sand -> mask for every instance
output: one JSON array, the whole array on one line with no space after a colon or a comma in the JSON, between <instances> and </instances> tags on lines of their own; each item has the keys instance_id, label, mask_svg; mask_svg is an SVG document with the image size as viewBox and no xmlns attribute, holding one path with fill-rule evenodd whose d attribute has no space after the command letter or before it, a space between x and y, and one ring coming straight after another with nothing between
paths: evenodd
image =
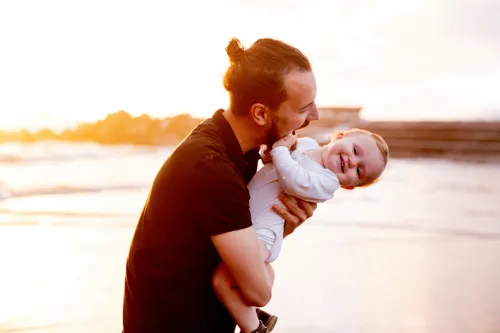
<instances>
[{"instance_id":1,"label":"sand","mask_svg":"<svg viewBox=\"0 0 500 333\"><path fill-rule=\"evenodd\" d=\"M321 333L332 332L355 333L487 333L500 332L500 239L494 235L482 234L455 234L376 226L326 225L312 221L286 240L282 255L274 265L277 274L272 302L266 308L280 317L275 333ZM89 332L98 333L121 332L121 320L124 266L133 228L132 223L129 227L35 226L3 226L0 230L0 332L12 332L16 329L36 333Z\"/></svg>"}]
</instances>

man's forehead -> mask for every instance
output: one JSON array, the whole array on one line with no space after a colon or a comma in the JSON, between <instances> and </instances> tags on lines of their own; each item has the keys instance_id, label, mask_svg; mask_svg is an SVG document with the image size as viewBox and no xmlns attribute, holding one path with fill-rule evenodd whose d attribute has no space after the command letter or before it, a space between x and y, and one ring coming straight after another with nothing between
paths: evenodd
<instances>
[{"instance_id":1,"label":"man's forehead","mask_svg":"<svg viewBox=\"0 0 500 333\"><path fill-rule=\"evenodd\" d=\"M285 76L284 81L285 88L290 98L305 98L311 96L314 98L316 93L316 83L315 78L313 72L309 71L303 71L299 72L295 71L296 72L292 72Z\"/></svg>"}]
</instances>

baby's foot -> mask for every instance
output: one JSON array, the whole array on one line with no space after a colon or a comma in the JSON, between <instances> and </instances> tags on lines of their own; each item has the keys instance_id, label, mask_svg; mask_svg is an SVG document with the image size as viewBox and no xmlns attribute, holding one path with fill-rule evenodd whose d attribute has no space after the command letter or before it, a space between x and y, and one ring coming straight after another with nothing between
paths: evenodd
<instances>
[{"instance_id":1,"label":"baby's foot","mask_svg":"<svg viewBox=\"0 0 500 333\"><path fill-rule=\"evenodd\" d=\"M258 328L248 333L265 333L270 332L267 328L263 323L263 322L259 320L259 324ZM242 331L240 331L240 333L245 333Z\"/></svg>"},{"instance_id":2,"label":"baby's foot","mask_svg":"<svg viewBox=\"0 0 500 333\"><path fill-rule=\"evenodd\" d=\"M267 328L267 332L271 332L274 328L276 324L278 319L277 316L268 313L258 308L256 310L259 320L262 321Z\"/></svg>"}]
</instances>

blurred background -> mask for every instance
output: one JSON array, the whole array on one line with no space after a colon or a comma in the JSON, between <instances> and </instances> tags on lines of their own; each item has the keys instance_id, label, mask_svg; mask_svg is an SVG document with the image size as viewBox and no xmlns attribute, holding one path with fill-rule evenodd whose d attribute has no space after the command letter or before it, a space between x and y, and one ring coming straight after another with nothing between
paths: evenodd
<instances>
[{"instance_id":1,"label":"blurred background","mask_svg":"<svg viewBox=\"0 0 500 333\"><path fill-rule=\"evenodd\" d=\"M299 132L324 143L335 129L361 127L380 133L389 142L392 158L380 182L367 190L339 191L335 199L319 206L312 218L284 244L283 254L275 264L276 278L273 299L267 307L281 318L274 332L421 333L500 333L500 14L500 0L395 0L227 1L223 0L178 2L93 0L84 2L19 0L0 2L0 226L0 332L120 332L125 263L132 234L156 172L175 147L199 122L228 105L221 78L229 62L224 49L231 37L238 37L246 47L261 37L275 37L298 47L310 58L317 78L320 120Z\"/></svg>"}]
</instances>

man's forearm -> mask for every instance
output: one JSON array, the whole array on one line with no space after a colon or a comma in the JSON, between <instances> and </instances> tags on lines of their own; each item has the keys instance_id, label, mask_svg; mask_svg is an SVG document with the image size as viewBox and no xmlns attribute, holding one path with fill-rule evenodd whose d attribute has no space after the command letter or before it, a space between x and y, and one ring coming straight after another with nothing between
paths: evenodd
<instances>
[{"instance_id":1,"label":"man's forearm","mask_svg":"<svg viewBox=\"0 0 500 333\"><path fill-rule=\"evenodd\" d=\"M227 266L238 286L244 299L249 305L261 307L266 305L270 301L272 290L272 284L274 273L270 272L263 260L255 230L252 225L251 227L218 235L212 236L212 240L223 261Z\"/></svg>"}]
</instances>

